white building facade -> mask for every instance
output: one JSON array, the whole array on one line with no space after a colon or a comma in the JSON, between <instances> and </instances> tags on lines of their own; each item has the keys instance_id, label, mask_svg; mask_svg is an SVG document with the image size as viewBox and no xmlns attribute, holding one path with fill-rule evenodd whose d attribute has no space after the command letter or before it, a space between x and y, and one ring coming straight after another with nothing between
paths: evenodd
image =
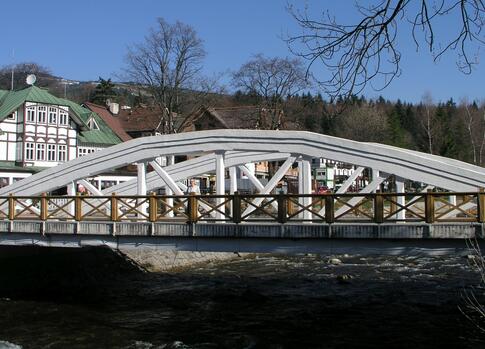
<instances>
[{"instance_id":1,"label":"white building facade","mask_svg":"<svg viewBox=\"0 0 485 349\"><path fill-rule=\"evenodd\" d=\"M55 97L47 91L34 86L31 86L23 90L17 91L6 91L0 90L0 187L6 186L43 169L57 165L121 142L121 140L97 114L71 101Z\"/></svg>"}]
</instances>

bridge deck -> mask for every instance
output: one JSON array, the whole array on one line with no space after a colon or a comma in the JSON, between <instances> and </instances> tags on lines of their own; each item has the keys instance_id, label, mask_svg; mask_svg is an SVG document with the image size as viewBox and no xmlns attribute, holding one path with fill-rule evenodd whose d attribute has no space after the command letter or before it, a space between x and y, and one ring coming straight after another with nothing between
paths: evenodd
<instances>
[{"instance_id":1,"label":"bridge deck","mask_svg":"<svg viewBox=\"0 0 485 349\"><path fill-rule=\"evenodd\" d=\"M466 250L468 240L475 240L483 236L484 225L480 223L459 223L437 224L415 223L393 224L347 224L343 223L327 224L267 224L200 223L196 224L176 223L78 222L1 221L0 226L0 245L14 246L31 245L54 247L106 246L119 249L150 248L174 250L226 252L269 252L292 253L367 253L392 254L407 253L418 250L433 254L454 253L458 250Z\"/></svg>"}]
</instances>

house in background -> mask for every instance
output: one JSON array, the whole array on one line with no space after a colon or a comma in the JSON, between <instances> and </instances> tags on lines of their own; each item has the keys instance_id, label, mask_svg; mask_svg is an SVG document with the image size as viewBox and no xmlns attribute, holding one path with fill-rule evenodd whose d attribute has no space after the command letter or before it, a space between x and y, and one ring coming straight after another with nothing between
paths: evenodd
<instances>
[{"instance_id":1,"label":"house in background","mask_svg":"<svg viewBox=\"0 0 485 349\"><path fill-rule=\"evenodd\" d=\"M32 85L22 90L16 91L0 90L0 186L8 185L18 180L29 176L33 173L122 142L122 140L99 115L92 111L66 99L56 97L45 90Z\"/></svg>"}]
</instances>

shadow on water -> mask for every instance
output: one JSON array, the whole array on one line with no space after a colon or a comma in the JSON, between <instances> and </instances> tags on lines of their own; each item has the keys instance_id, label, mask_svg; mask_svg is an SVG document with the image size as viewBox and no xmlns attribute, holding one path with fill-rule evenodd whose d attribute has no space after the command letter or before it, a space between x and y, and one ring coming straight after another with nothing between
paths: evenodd
<instances>
[{"instance_id":1,"label":"shadow on water","mask_svg":"<svg viewBox=\"0 0 485 349\"><path fill-rule=\"evenodd\" d=\"M0 253L0 320L0 349L7 342L26 348L315 348L433 348L440 347L469 348L485 347L483 338L458 310L463 288L478 282L477 275L462 257L371 256L338 256L343 263L321 256L281 256L267 255L244 258L166 273L146 273L120 255L105 249L53 250L46 248L18 250L10 257L7 250Z\"/></svg>"}]
</instances>

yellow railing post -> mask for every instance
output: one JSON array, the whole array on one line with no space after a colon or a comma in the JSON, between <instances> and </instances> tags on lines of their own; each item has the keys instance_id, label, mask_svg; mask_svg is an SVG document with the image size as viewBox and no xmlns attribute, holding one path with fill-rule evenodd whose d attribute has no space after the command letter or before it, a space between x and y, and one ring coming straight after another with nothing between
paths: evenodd
<instances>
[{"instance_id":1,"label":"yellow railing post","mask_svg":"<svg viewBox=\"0 0 485 349\"><path fill-rule=\"evenodd\" d=\"M332 194L325 194L325 219L326 223L333 223L335 218L334 215L334 195Z\"/></svg>"},{"instance_id":2,"label":"yellow railing post","mask_svg":"<svg viewBox=\"0 0 485 349\"><path fill-rule=\"evenodd\" d=\"M238 191L235 191L233 195L232 204L232 208L233 222L236 223L240 223L241 221L241 198Z\"/></svg>"},{"instance_id":3,"label":"yellow railing post","mask_svg":"<svg viewBox=\"0 0 485 349\"><path fill-rule=\"evenodd\" d=\"M435 199L432 190L428 190L428 191L425 195L425 219L426 223L434 223L435 219L435 202L434 204Z\"/></svg>"},{"instance_id":4,"label":"yellow railing post","mask_svg":"<svg viewBox=\"0 0 485 349\"><path fill-rule=\"evenodd\" d=\"M77 193L75 198L74 199L74 217L75 221L81 221L82 219L82 198L80 194L81 193Z\"/></svg>"},{"instance_id":5,"label":"yellow railing post","mask_svg":"<svg viewBox=\"0 0 485 349\"><path fill-rule=\"evenodd\" d=\"M478 211L477 218L478 222L483 223L485 223L485 193L484 188L480 188L478 193L477 196Z\"/></svg>"},{"instance_id":6,"label":"yellow railing post","mask_svg":"<svg viewBox=\"0 0 485 349\"><path fill-rule=\"evenodd\" d=\"M116 193L112 193L110 201L111 221L117 221L119 220L118 211L118 199L116 195Z\"/></svg>"},{"instance_id":7,"label":"yellow railing post","mask_svg":"<svg viewBox=\"0 0 485 349\"><path fill-rule=\"evenodd\" d=\"M384 219L384 198L382 194L378 192L374 195L374 222L377 223L383 223Z\"/></svg>"},{"instance_id":8,"label":"yellow railing post","mask_svg":"<svg viewBox=\"0 0 485 349\"><path fill-rule=\"evenodd\" d=\"M149 221L151 222L155 222L157 218L158 207L158 203L156 195L154 192L152 192L149 197Z\"/></svg>"},{"instance_id":9,"label":"yellow railing post","mask_svg":"<svg viewBox=\"0 0 485 349\"><path fill-rule=\"evenodd\" d=\"M198 207L197 198L195 193L190 193L188 200L188 207L187 205L188 213L188 221L191 223L196 223L198 219Z\"/></svg>"},{"instance_id":10,"label":"yellow railing post","mask_svg":"<svg viewBox=\"0 0 485 349\"><path fill-rule=\"evenodd\" d=\"M8 198L8 214L9 220L14 220L15 218L15 200L13 196L13 194L10 194Z\"/></svg>"},{"instance_id":11,"label":"yellow railing post","mask_svg":"<svg viewBox=\"0 0 485 349\"><path fill-rule=\"evenodd\" d=\"M46 193L42 193L41 197L40 208L40 220L44 221L47 220L48 214L48 204L47 197Z\"/></svg>"},{"instance_id":12,"label":"yellow railing post","mask_svg":"<svg viewBox=\"0 0 485 349\"><path fill-rule=\"evenodd\" d=\"M287 201L292 201L282 192L281 191L278 195L277 201L278 205L278 222L283 224L287 222Z\"/></svg>"}]
</instances>

